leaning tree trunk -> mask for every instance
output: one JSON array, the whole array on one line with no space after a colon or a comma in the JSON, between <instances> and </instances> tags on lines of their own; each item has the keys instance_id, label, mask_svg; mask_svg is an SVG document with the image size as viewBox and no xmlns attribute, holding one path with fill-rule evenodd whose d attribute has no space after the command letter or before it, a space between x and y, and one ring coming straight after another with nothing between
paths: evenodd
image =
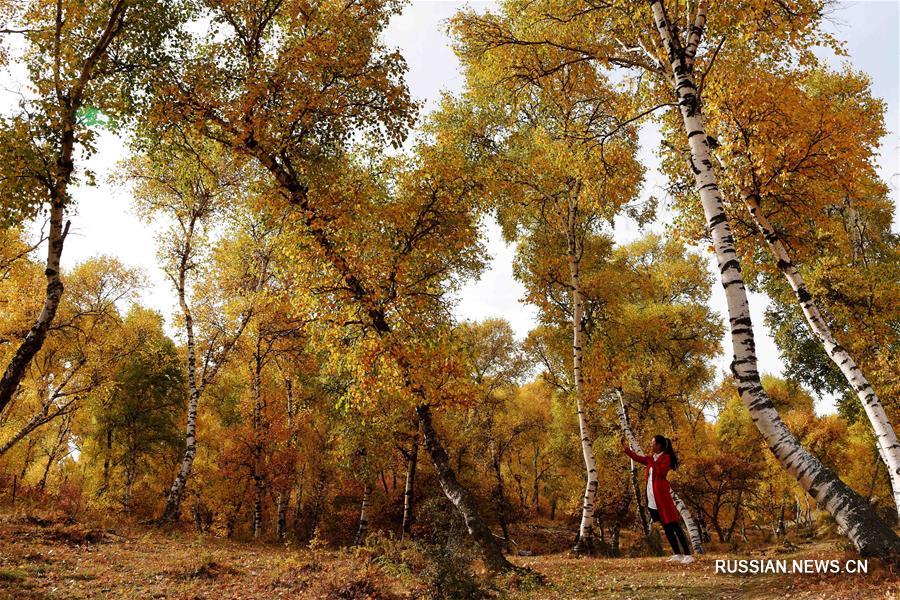
<instances>
[{"instance_id":1,"label":"leaning tree trunk","mask_svg":"<svg viewBox=\"0 0 900 600\"><path fill-rule=\"evenodd\" d=\"M165 508L158 522L163 523L175 521L179 518L182 498L186 484L191 474L194 459L196 455L196 428L197 406L199 398L199 390L191 389L188 405L188 413L185 440L185 449L179 469L168 494Z\"/></svg>"},{"instance_id":2,"label":"leaning tree trunk","mask_svg":"<svg viewBox=\"0 0 900 600\"><path fill-rule=\"evenodd\" d=\"M52 413L48 413L50 406L46 405L36 414L8 440L0 446L0 457L7 452L20 441L37 428L49 422L59 415L64 414L65 410L56 410Z\"/></svg>"},{"instance_id":3,"label":"leaning tree trunk","mask_svg":"<svg viewBox=\"0 0 900 600\"><path fill-rule=\"evenodd\" d=\"M468 531L480 548L487 567L493 571L508 571L517 569L505 557L499 544L482 517L470 492L460 484L450 464L450 459L441 443L433 426L430 408L427 404L420 404L416 409L423 436L424 446L431 458L443 491L463 517Z\"/></svg>"},{"instance_id":4,"label":"leaning tree trunk","mask_svg":"<svg viewBox=\"0 0 900 600\"><path fill-rule=\"evenodd\" d=\"M701 531L694 520L690 511L684 502L673 489L671 491L672 499L688 531L693 551L698 554L704 553ZM620 391L616 390L619 403L617 410L619 422L620 426L631 449L635 452L643 455L643 452L632 430L623 399Z\"/></svg>"},{"instance_id":5,"label":"leaning tree trunk","mask_svg":"<svg viewBox=\"0 0 900 600\"><path fill-rule=\"evenodd\" d=\"M58 106L53 107L61 119L58 130L51 132L57 135L58 150L53 167L53 173L42 182L50 184L50 215L47 257L45 271L47 282L44 303L38 317L13 355L0 380L0 414L15 394L30 362L41 348L57 311L64 289L60 276L60 261L69 228L69 221L63 226L64 212L70 199L68 188L74 172L74 159L78 113L83 105L85 91L94 79L98 65L103 63L108 54L109 47L122 32L129 3L122 0L117 0L110 8L105 26L93 43L89 45L90 51L83 59L78 77L74 78L71 86L64 90L57 87ZM70 60L76 57L61 56L59 43L54 52L56 61L63 59Z\"/></svg>"},{"instance_id":6,"label":"leaning tree trunk","mask_svg":"<svg viewBox=\"0 0 900 600\"><path fill-rule=\"evenodd\" d=\"M827 354L840 370L859 399L874 430L878 449L882 459L887 466L896 509L900 517L900 444L882 405L876 393L846 349L837 342L831 330L812 297L801 274L792 260L778 232L770 223L760 207L757 196L744 193L743 199L779 268L793 290L811 331L823 347Z\"/></svg>"},{"instance_id":7,"label":"leaning tree trunk","mask_svg":"<svg viewBox=\"0 0 900 600\"><path fill-rule=\"evenodd\" d=\"M51 204L49 226L48 248L45 269L45 274L47 282L44 301L41 312L10 360L0 380L0 413L6 407L15 394L28 366L33 358L42 347L55 316L63 294L64 288L60 275L60 264L65 240L69 227L69 223L63 224L65 200L67 196L66 186L62 186L60 191L55 191ZM71 176L71 164L69 165L67 178Z\"/></svg>"},{"instance_id":8,"label":"leaning tree trunk","mask_svg":"<svg viewBox=\"0 0 900 600\"><path fill-rule=\"evenodd\" d=\"M368 290L341 253L341 247L335 244L306 193L306 188L297 178L296 174L285 169L274 156L261 150L258 145L252 148L247 148L245 139L243 150L249 151L274 178L281 189L287 193L290 203L297 208L314 244L321 250L325 261L338 273L350 295L367 317L368 322L382 339L388 338L392 332L385 310L373 293ZM424 445L435 467L442 489L463 517L471 536L482 552L487 567L492 570L503 571L518 570L505 557L484 520L470 493L458 480L450 464L449 457L434 429L432 422L428 394L421 386L415 384L412 377L412 366L402 351L389 344L389 351L400 368L406 388L416 396L420 403L415 409L423 429Z\"/></svg>"},{"instance_id":9,"label":"leaning tree trunk","mask_svg":"<svg viewBox=\"0 0 900 600\"><path fill-rule=\"evenodd\" d=\"M192 471L193 464L196 454L196 423L199 400L204 389L215 377L219 369L237 343L252 316L252 308L247 310L242 314L238 329L230 339L226 342L212 365L205 365L202 376L197 374L196 348L192 313L187 301L187 276L190 260L193 254L192 241L196 226L201 215L193 214L189 221L184 245L181 249L176 284L180 307L183 315L187 340L188 411L185 435L185 449L178 471L168 494L165 507L157 523L164 524L178 519L185 488Z\"/></svg>"},{"instance_id":10,"label":"leaning tree trunk","mask_svg":"<svg viewBox=\"0 0 900 600\"><path fill-rule=\"evenodd\" d=\"M595 501L598 485L596 463L592 445L593 440L586 417L583 394L584 383L582 366L583 346L583 301L580 284L580 246L577 239L576 226L576 208L570 201L567 218L567 237L572 309L573 345L573 377L575 389L576 404L582 453L586 472L586 483L582 503L581 519L576 543L574 549L576 553L591 552L592 543Z\"/></svg>"},{"instance_id":11,"label":"leaning tree trunk","mask_svg":"<svg viewBox=\"0 0 900 600\"><path fill-rule=\"evenodd\" d=\"M58 402L64 389L85 363L86 359L82 358L67 372L59 385L55 386L42 403L41 409L21 428L6 442L0 448L0 456L8 452L11 448L37 428L61 416L67 415L77 401L78 394L63 402ZM103 490L108 477L108 457L104 463L104 481ZM111 445L111 431L107 431L107 442Z\"/></svg>"},{"instance_id":12,"label":"leaning tree trunk","mask_svg":"<svg viewBox=\"0 0 900 600\"><path fill-rule=\"evenodd\" d=\"M852 490L803 446L785 425L761 384L758 370L751 316L740 264L718 186L717 178L710 158L708 141L696 86L693 81L692 64L668 20L661 0L650 0L653 20L669 58L675 93L691 153L690 163L717 259L726 298L734 356L731 368L741 397L768 446L782 465L818 503L831 514L862 555L883 555L900 552L900 539L875 512L873 507ZM705 8L702 1L698 8L698 23L705 21ZM693 28L690 37L700 36Z\"/></svg>"}]
</instances>

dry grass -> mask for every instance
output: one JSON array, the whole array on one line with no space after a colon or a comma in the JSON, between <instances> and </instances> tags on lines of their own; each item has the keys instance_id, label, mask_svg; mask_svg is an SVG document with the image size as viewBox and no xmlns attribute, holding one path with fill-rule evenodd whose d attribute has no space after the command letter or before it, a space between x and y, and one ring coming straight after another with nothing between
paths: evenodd
<instances>
[{"instance_id":1,"label":"dry grass","mask_svg":"<svg viewBox=\"0 0 900 600\"><path fill-rule=\"evenodd\" d=\"M32 522L17 516L0 517L0 598L169 598L180 599L321 598L338 599L417 598L426 590L413 574L392 576L367 552L340 552L245 544L179 532L168 532L136 527L117 530L86 528L76 523ZM870 561L869 575L780 575L730 576L714 574L713 560L726 555L708 555L692 566L673 566L658 558L578 559L566 553L515 559L518 564L529 566L545 575L545 585L499 577L487 586L493 597L547 599L613 598L670 599L748 598L855 599L900 598L900 585L896 574L880 562ZM779 558L851 558L832 543L816 542L779 555Z\"/></svg>"},{"instance_id":2,"label":"dry grass","mask_svg":"<svg viewBox=\"0 0 900 600\"><path fill-rule=\"evenodd\" d=\"M563 555L556 555L520 562L540 570L549 581L549 585L516 595L521 598L574 600L583 598L636 599L774 599L791 598L798 599L859 600L900 599L900 586L897 575L882 564L869 561L869 575L816 575L810 574L750 575L744 576L715 574L714 563L715 558L747 558L747 554L731 555L716 554L704 556L690 566L673 565L660 558L578 559ZM781 555L777 558L839 558L843 560L850 557L834 550L833 544L821 543L802 548L794 553Z\"/></svg>"}]
</instances>

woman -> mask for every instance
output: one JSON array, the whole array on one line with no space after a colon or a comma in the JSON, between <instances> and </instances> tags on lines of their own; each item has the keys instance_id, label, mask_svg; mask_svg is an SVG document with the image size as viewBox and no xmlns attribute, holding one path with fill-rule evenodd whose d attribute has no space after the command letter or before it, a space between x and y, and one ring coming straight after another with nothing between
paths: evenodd
<instances>
[{"instance_id":1,"label":"woman","mask_svg":"<svg viewBox=\"0 0 900 600\"><path fill-rule=\"evenodd\" d=\"M667 477L669 469L677 469L678 461L669 439L661 435L657 435L652 439L652 456L642 456L631 450L625 439L621 439L625 454L634 460L647 466L647 503L652 519L662 524L666 536L673 550L673 556L668 559L669 562L679 562L686 564L694 561L689 544L679 522L680 516L673 501Z\"/></svg>"}]
</instances>

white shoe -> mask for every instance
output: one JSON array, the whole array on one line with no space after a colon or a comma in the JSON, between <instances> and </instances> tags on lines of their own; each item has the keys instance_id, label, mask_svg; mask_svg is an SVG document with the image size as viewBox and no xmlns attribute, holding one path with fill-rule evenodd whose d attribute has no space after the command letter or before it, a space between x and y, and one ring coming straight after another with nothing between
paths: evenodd
<instances>
[{"instance_id":1,"label":"white shoe","mask_svg":"<svg viewBox=\"0 0 900 600\"><path fill-rule=\"evenodd\" d=\"M693 562L695 562L696 559L691 555L685 555L681 560L682 565L683 564L689 564Z\"/></svg>"},{"instance_id":2,"label":"white shoe","mask_svg":"<svg viewBox=\"0 0 900 600\"><path fill-rule=\"evenodd\" d=\"M684 556L679 554L675 554L666 560L666 562L682 562L684 557Z\"/></svg>"}]
</instances>

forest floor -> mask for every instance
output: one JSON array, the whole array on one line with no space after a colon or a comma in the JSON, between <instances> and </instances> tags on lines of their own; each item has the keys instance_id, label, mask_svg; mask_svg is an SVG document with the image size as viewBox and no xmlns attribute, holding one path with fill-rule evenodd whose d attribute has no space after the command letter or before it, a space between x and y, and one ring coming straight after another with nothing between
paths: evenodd
<instances>
[{"instance_id":1,"label":"forest floor","mask_svg":"<svg viewBox=\"0 0 900 600\"><path fill-rule=\"evenodd\" d=\"M87 528L83 525L0 514L0 598L28 599L49 598L210 598L218 600L264 598L394 599L427 597L427 587L416 574L389 567L365 551L336 551L234 542L184 531L166 532L136 526L113 530ZM900 581L895 570L878 561L868 560L869 574L799 575L723 575L714 573L715 559L751 557L750 551L741 555L707 554L691 566L672 565L659 558L579 558L566 554L514 558L517 563L538 570L545 579L543 584L499 578L485 587L491 597L547 599L666 599L818 598L866 600L900 598ZM789 549L770 549L764 557L792 559L852 559L853 555L839 549L838 542L820 541ZM763 549L751 554L754 558L763 557Z\"/></svg>"}]
</instances>

